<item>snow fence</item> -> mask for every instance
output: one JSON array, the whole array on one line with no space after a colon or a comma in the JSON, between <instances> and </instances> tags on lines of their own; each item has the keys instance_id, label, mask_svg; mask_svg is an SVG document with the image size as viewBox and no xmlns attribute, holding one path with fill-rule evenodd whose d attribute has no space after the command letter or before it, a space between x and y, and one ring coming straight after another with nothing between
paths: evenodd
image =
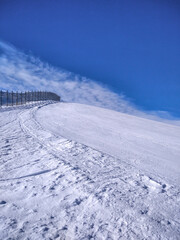
<instances>
[{"instance_id":1,"label":"snow fence","mask_svg":"<svg viewBox=\"0 0 180 240\"><path fill-rule=\"evenodd\" d=\"M40 91L34 91L22 92L18 92L0 91L0 107L5 106L9 106L20 105L32 102L45 101L47 100L60 101L60 96L52 92Z\"/></svg>"}]
</instances>

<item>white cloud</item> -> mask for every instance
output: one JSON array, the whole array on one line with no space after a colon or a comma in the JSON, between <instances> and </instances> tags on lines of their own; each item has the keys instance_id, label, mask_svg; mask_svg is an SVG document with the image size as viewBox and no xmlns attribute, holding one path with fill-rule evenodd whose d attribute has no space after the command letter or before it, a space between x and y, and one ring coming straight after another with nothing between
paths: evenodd
<instances>
[{"instance_id":1,"label":"white cloud","mask_svg":"<svg viewBox=\"0 0 180 240\"><path fill-rule=\"evenodd\" d=\"M56 93L61 96L64 101L73 102L83 103L107 108L114 110L136 115L153 119L160 119L156 116L162 115L162 112L154 112L150 115L137 109L137 107L131 102L122 94L118 94L114 92L108 88L92 80L85 77L80 76L64 70L56 68L48 64L43 62L39 59L32 56L33 55L28 55L18 50L14 47L1 41L0 42L0 88L5 90L24 91L36 90L47 91L51 91ZM169 114L163 111L163 115L169 118Z\"/></svg>"}]
</instances>

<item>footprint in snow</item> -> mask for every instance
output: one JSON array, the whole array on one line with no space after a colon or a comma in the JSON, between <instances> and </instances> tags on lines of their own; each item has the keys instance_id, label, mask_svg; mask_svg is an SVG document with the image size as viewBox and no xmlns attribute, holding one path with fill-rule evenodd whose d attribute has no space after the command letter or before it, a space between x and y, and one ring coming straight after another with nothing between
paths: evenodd
<instances>
[{"instance_id":1,"label":"footprint in snow","mask_svg":"<svg viewBox=\"0 0 180 240\"><path fill-rule=\"evenodd\" d=\"M75 201L73 203L74 206L79 205L80 205L83 200L81 199L75 199Z\"/></svg>"},{"instance_id":2,"label":"footprint in snow","mask_svg":"<svg viewBox=\"0 0 180 240\"><path fill-rule=\"evenodd\" d=\"M146 215L148 213L148 209L143 209L145 210L141 210L140 212L142 215Z\"/></svg>"},{"instance_id":3,"label":"footprint in snow","mask_svg":"<svg viewBox=\"0 0 180 240\"><path fill-rule=\"evenodd\" d=\"M142 176L142 182L144 183L143 187L144 189L148 189L151 192L165 193L166 191L166 189L167 185L165 184L161 184L163 183L158 182L153 179L146 176Z\"/></svg>"},{"instance_id":4,"label":"footprint in snow","mask_svg":"<svg viewBox=\"0 0 180 240\"><path fill-rule=\"evenodd\" d=\"M68 230L68 228L66 224L62 229L63 230Z\"/></svg>"},{"instance_id":5,"label":"footprint in snow","mask_svg":"<svg viewBox=\"0 0 180 240\"><path fill-rule=\"evenodd\" d=\"M55 190L55 187L53 186L48 189L50 190Z\"/></svg>"}]
</instances>

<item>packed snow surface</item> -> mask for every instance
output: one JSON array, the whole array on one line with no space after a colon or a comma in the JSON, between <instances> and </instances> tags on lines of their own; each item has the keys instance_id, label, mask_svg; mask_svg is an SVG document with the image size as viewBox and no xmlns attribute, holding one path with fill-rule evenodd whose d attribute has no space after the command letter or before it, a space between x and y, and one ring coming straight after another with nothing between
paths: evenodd
<instances>
[{"instance_id":1,"label":"packed snow surface","mask_svg":"<svg viewBox=\"0 0 180 240\"><path fill-rule=\"evenodd\" d=\"M94 107L86 105L70 103L66 104L65 103L60 105L55 104L52 106L48 106L43 108L37 112L37 119L45 129L56 135L60 135L72 140L82 143L95 149L114 156L143 170L149 173L155 173L178 183L180 180L180 127L167 124L138 117L101 108Z\"/></svg>"},{"instance_id":2,"label":"packed snow surface","mask_svg":"<svg viewBox=\"0 0 180 240\"><path fill-rule=\"evenodd\" d=\"M0 239L78 239L163 239L179 239L180 233L180 190L179 186L180 178L180 127L99 108L81 104L61 103L55 104L43 103L38 105L4 109L0 111Z\"/></svg>"}]
</instances>

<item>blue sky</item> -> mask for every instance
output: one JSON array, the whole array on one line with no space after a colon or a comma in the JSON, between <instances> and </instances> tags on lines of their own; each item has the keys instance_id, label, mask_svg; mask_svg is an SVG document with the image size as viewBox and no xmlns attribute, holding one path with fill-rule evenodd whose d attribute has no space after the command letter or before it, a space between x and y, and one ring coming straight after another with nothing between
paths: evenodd
<instances>
[{"instance_id":1,"label":"blue sky","mask_svg":"<svg viewBox=\"0 0 180 240\"><path fill-rule=\"evenodd\" d=\"M169 1L163 0L131 0L122 1L108 0L91 1L84 0L80 1L56 0L52 1L40 0L37 1L3 0L0 3L0 37L3 41L8 42L27 53L31 52L43 60L53 65L81 75L107 85L117 93L122 93L129 98L140 108L151 111L167 111L175 116L180 117L180 24L180 2L173 0Z\"/></svg>"}]
</instances>

